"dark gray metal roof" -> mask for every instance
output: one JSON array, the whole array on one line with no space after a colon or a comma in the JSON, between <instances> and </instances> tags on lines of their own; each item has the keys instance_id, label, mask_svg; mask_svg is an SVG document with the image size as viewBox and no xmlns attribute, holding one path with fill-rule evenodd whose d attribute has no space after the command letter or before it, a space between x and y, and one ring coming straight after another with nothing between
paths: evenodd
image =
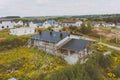
<instances>
[{"instance_id":1,"label":"dark gray metal roof","mask_svg":"<svg viewBox=\"0 0 120 80\"><path fill-rule=\"evenodd\" d=\"M53 32L47 31L43 31L37 35L32 37L31 39L39 40L44 41L51 42L52 43L56 43L63 39L64 38L70 35L70 33L64 32Z\"/></svg>"},{"instance_id":2,"label":"dark gray metal roof","mask_svg":"<svg viewBox=\"0 0 120 80\"><path fill-rule=\"evenodd\" d=\"M60 48L69 50L76 51L80 51L84 49L90 41L86 40L79 39L81 40L77 39L71 39L71 40Z\"/></svg>"}]
</instances>

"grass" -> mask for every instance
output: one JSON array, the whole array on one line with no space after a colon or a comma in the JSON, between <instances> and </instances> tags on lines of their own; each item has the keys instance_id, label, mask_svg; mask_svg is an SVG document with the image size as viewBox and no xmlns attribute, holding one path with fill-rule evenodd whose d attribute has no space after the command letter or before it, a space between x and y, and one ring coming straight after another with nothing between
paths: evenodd
<instances>
[{"instance_id":1,"label":"grass","mask_svg":"<svg viewBox=\"0 0 120 80\"><path fill-rule=\"evenodd\" d=\"M18 36L9 35L9 30L1 30L0 33L0 38L2 38L11 39L9 40L16 38Z\"/></svg>"},{"instance_id":2,"label":"grass","mask_svg":"<svg viewBox=\"0 0 120 80\"><path fill-rule=\"evenodd\" d=\"M64 60L59 57L54 56L44 53L46 52L40 51L39 50L32 48L27 48L22 46L26 43L26 42L32 35L21 36L17 36L9 35L9 30L4 30L0 31L0 38L6 38L6 40L2 42L0 42L0 80L6 80L12 77L14 77L20 80L32 80L36 79L37 80L39 78L40 80L44 80L41 78L43 78L42 76L51 74L53 72L56 70L58 70L64 68L67 64Z\"/></svg>"},{"instance_id":3,"label":"grass","mask_svg":"<svg viewBox=\"0 0 120 80\"><path fill-rule=\"evenodd\" d=\"M0 38L5 38L11 40L12 40L16 38L21 37L21 36L10 35L9 32L9 30L1 30L0 33ZM34 35L32 35L23 35L23 37L30 37Z\"/></svg>"},{"instance_id":4,"label":"grass","mask_svg":"<svg viewBox=\"0 0 120 80\"><path fill-rule=\"evenodd\" d=\"M9 30L2 30L1 32L0 30L0 35L1 41L0 39L0 44L1 48L0 46L0 51L6 51L17 47L25 45L27 42L29 37L30 39L30 37L34 35L29 35L19 36L9 35Z\"/></svg>"},{"instance_id":5,"label":"grass","mask_svg":"<svg viewBox=\"0 0 120 80\"><path fill-rule=\"evenodd\" d=\"M32 48L21 47L14 49L10 51L4 53L0 53L0 80L2 79L3 80L5 79L6 80L9 78L14 77L18 79L25 80L32 80L37 78L42 75L47 75L55 71L56 70L57 70L61 69L67 65L67 63L62 59L58 57L47 54L46 53L42 51L37 51L39 50ZM37 76L34 76L35 75Z\"/></svg>"}]
</instances>

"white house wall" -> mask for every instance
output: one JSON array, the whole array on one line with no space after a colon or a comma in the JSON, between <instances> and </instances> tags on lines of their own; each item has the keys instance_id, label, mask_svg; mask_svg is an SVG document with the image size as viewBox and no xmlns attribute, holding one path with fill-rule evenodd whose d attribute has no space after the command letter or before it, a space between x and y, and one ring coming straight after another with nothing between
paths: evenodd
<instances>
[{"instance_id":1,"label":"white house wall","mask_svg":"<svg viewBox=\"0 0 120 80\"><path fill-rule=\"evenodd\" d=\"M82 26L80 25L84 22L81 21L79 21L75 23L75 26Z\"/></svg>"},{"instance_id":2,"label":"white house wall","mask_svg":"<svg viewBox=\"0 0 120 80\"><path fill-rule=\"evenodd\" d=\"M15 21L14 24L16 26L23 26L24 25L23 21L19 21L16 23Z\"/></svg>"},{"instance_id":3,"label":"white house wall","mask_svg":"<svg viewBox=\"0 0 120 80\"><path fill-rule=\"evenodd\" d=\"M46 28L51 27L51 25L49 23L45 22L44 21L43 26Z\"/></svg>"},{"instance_id":4,"label":"white house wall","mask_svg":"<svg viewBox=\"0 0 120 80\"><path fill-rule=\"evenodd\" d=\"M2 21L0 24L0 30L7 29L14 28L14 23L11 21Z\"/></svg>"},{"instance_id":5,"label":"white house wall","mask_svg":"<svg viewBox=\"0 0 120 80\"><path fill-rule=\"evenodd\" d=\"M79 27L77 26L81 26L82 22L83 21L78 21L74 23L63 23L63 28L65 26L66 27L75 26Z\"/></svg>"},{"instance_id":6,"label":"white house wall","mask_svg":"<svg viewBox=\"0 0 120 80\"><path fill-rule=\"evenodd\" d=\"M23 35L34 34L35 33L35 29L33 28L17 28L15 29L11 29L10 32L11 35L15 35L19 36Z\"/></svg>"},{"instance_id":7,"label":"white house wall","mask_svg":"<svg viewBox=\"0 0 120 80\"><path fill-rule=\"evenodd\" d=\"M115 26L118 28L120 28L120 26Z\"/></svg>"},{"instance_id":8,"label":"white house wall","mask_svg":"<svg viewBox=\"0 0 120 80\"><path fill-rule=\"evenodd\" d=\"M29 27L33 28L37 28L37 25L31 22L29 23Z\"/></svg>"},{"instance_id":9,"label":"white house wall","mask_svg":"<svg viewBox=\"0 0 120 80\"><path fill-rule=\"evenodd\" d=\"M71 26L75 26L75 23L63 23L63 26L67 27Z\"/></svg>"},{"instance_id":10,"label":"white house wall","mask_svg":"<svg viewBox=\"0 0 120 80\"><path fill-rule=\"evenodd\" d=\"M57 24L52 25L50 24L49 24L46 20L43 24L43 27L47 28L53 26L55 27L59 25Z\"/></svg>"}]
</instances>

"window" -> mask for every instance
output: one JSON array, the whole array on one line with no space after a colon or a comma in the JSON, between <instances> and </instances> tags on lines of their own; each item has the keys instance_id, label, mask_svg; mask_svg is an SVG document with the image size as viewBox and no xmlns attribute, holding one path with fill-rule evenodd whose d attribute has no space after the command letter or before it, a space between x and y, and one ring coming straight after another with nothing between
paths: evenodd
<instances>
[{"instance_id":1,"label":"window","mask_svg":"<svg viewBox=\"0 0 120 80\"><path fill-rule=\"evenodd\" d=\"M9 26L6 27L9 28Z\"/></svg>"},{"instance_id":2,"label":"window","mask_svg":"<svg viewBox=\"0 0 120 80\"><path fill-rule=\"evenodd\" d=\"M1 27L4 28L4 26Z\"/></svg>"}]
</instances>

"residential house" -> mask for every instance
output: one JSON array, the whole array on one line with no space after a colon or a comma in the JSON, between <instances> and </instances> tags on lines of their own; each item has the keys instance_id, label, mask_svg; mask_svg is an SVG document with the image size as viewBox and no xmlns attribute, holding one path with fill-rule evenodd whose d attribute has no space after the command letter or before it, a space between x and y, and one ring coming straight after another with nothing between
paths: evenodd
<instances>
[{"instance_id":1,"label":"residential house","mask_svg":"<svg viewBox=\"0 0 120 80\"><path fill-rule=\"evenodd\" d=\"M107 24L106 22L106 27L115 28L116 27L115 23L109 22Z\"/></svg>"},{"instance_id":2,"label":"residential house","mask_svg":"<svg viewBox=\"0 0 120 80\"><path fill-rule=\"evenodd\" d=\"M93 25L95 27L105 27L114 28L115 27L115 23L109 22L108 23L103 21L98 21L100 22L94 22Z\"/></svg>"},{"instance_id":3,"label":"residential house","mask_svg":"<svg viewBox=\"0 0 120 80\"><path fill-rule=\"evenodd\" d=\"M120 23L117 23L116 28L120 28Z\"/></svg>"},{"instance_id":4,"label":"residential house","mask_svg":"<svg viewBox=\"0 0 120 80\"><path fill-rule=\"evenodd\" d=\"M29 48L31 46L37 47L39 50L43 50L49 53L52 53L54 55L59 55L57 56L63 55L61 56L65 55L68 55L77 54L81 56L83 55L81 54L87 54L87 46L90 41L86 40L84 40L80 39L80 37L72 35L69 34L71 33L63 32L53 32L47 31L43 31L38 34L29 39L28 44Z\"/></svg>"},{"instance_id":5,"label":"residential house","mask_svg":"<svg viewBox=\"0 0 120 80\"><path fill-rule=\"evenodd\" d=\"M13 35L19 36L23 35L34 34L35 32L35 28L25 27L20 27L22 28L10 29L10 33L8 34Z\"/></svg>"},{"instance_id":6,"label":"residential house","mask_svg":"<svg viewBox=\"0 0 120 80\"><path fill-rule=\"evenodd\" d=\"M82 21L70 20L64 20L62 23L63 28L64 27L76 26L78 26L76 27L81 26L82 22L83 23Z\"/></svg>"},{"instance_id":7,"label":"residential house","mask_svg":"<svg viewBox=\"0 0 120 80\"><path fill-rule=\"evenodd\" d=\"M50 27L57 27L58 26L58 22L57 22L54 20L48 20L43 23L43 27L47 28Z\"/></svg>"},{"instance_id":8,"label":"residential house","mask_svg":"<svg viewBox=\"0 0 120 80\"><path fill-rule=\"evenodd\" d=\"M14 26L17 27L21 26L21 28L24 24L23 21L19 20L21 21L14 22Z\"/></svg>"},{"instance_id":9,"label":"residential house","mask_svg":"<svg viewBox=\"0 0 120 80\"><path fill-rule=\"evenodd\" d=\"M29 27L38 28L42 28L43 26L42 22L41 22L37 20L34 20L29 23Z\"/></svg>"},{"instance_id":10,"label":"residential house","mask_svg":"<svg viewBox=\"0 0 120 80\"><path fill-rule=\"evenodd\" d=\"M98 21L100 22L94 22L93 25L95 27L106 27L106 22L102 21Z\"/></svg>"},{"instance_id":11,"label":"residential house","mask_svg":"<svg viewBox=\"0 0 120 80\"><path fill-rule=\"evenodd\" d=\"M0 30L7 29L14 28L14 21L11 19L4 18L0 18Z\"/></svg>"}]
</instances>

